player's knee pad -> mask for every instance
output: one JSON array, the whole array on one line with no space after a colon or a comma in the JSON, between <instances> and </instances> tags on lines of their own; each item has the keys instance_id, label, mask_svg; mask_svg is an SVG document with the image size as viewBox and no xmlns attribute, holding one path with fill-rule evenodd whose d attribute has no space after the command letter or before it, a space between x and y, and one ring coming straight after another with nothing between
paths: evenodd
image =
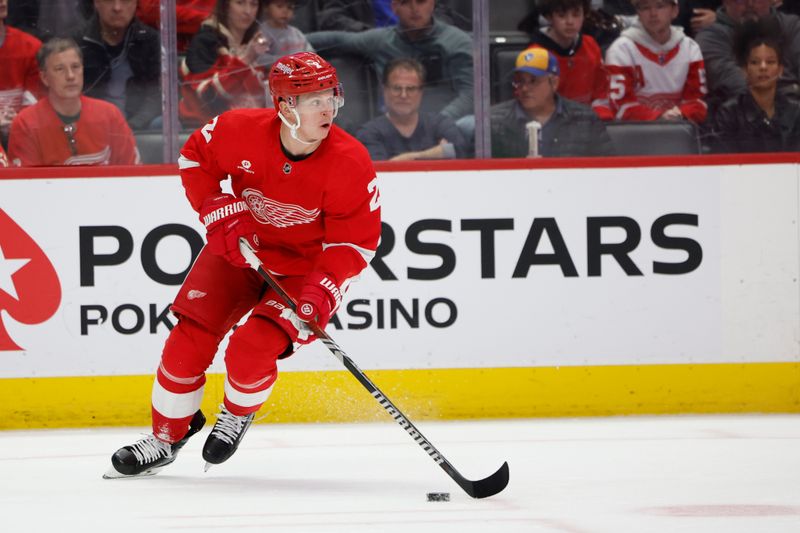
<instances>
[{"instance_id":1,"label":"player's knee pad","mask_svg":"<svg viewBox=\"0 0 800 533\"><path fill-rule=\"evenodd\" d=\"M204 375L205 371L212 362L217 351L221 338L210 332L193 320L181 316L165 343L158 372L158 379L164 386L175 392L181 392L175 389L192 389L200 387L205 382Z\"/></svg>"},{"instance_id":2,"label":"player's knee pad","mask_svg":"<svg viewBox=\"0 0 800 533\"><path fill-rule=\"evenodd\" d=\"M232 334L226 353L225 358L227 372L233 385L241 389L251 389L262 390L268 388L275 380L277 376L277 370L276 361L282 354L291 349L291 341L285 332L272 321L263 317L252 316Z\"/></svg>"}]
</instances>

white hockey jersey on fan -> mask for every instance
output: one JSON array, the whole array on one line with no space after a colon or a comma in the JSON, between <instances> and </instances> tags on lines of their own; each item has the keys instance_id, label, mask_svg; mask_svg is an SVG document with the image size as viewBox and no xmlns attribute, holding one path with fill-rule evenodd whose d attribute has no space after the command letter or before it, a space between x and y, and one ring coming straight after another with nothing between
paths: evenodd
<instances>
[{"instance_id":1,"label":"white hockey jersey on fan","mask_svg":"<svg viewBox=\"0 0 800 533\"><path fill-rule=\"evenodd\" d=\"M609 101L616 120L657 120L665 110L678 106L685 118L694 122L704 122L708 109L703 99L707 93L704 62L700 48L694 40L686 36L681 28L673 26L671 38L663 45L654 41L637 20L632 27L625 30L619 38L612 43L606 54L606 65L609 75Z\"/></svg>"}]
</instances>

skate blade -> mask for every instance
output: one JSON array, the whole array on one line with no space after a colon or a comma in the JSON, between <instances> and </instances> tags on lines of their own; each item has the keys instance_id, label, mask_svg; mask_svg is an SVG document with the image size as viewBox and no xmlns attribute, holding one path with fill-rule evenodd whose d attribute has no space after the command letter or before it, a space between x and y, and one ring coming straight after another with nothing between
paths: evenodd
<instances>
[{"instance_id":1,"label":"skate blade","mask_svg":"<svg viewBox=\"0 0 800 533\"><path fill-rule=\"evenodd\" d=\"M112 466L107 472L103 474L102 479L114 479L131 478L135 478L148 477L156 474L164 467L159 467L148 470L143 472L139 474L131 475L127 475L120 473Z\"/></svg>"}]
</instances>

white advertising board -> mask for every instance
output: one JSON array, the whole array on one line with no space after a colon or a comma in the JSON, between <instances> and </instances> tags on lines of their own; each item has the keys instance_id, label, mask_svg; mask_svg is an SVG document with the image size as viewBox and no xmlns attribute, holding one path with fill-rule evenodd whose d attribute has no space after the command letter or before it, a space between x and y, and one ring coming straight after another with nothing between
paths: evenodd
<instances>
[{"instance_id":1,"label":"white advertising board","mask_svg":"<svg viewBox=\"0 0 800 533\"><path fill-rule=\"evenodd\" d=\"M435 368L797 361L800 317L798 290L798 167L779 165L407 172L381 174L384 232L378 257L355 285L330 332L362 368ZM154 372L172 317L165 312L202 239L203 230L185 198L177 176L0 180L0 377L24 377L147 374ZM281 370L339 369L339 363L317 342L282 363ZM222 371L222 356L210 370Z\"/></svg>"}]
</instances>

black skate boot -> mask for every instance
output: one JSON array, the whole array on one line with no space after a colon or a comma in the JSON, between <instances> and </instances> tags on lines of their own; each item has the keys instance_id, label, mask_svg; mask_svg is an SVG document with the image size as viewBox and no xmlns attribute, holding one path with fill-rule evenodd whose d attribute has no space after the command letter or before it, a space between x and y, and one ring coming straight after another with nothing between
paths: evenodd
<instances>
[{"instance_id":1,"label":"black skate boot","mask_svg":"<svg viewBox=\"0 0 800 533\"><path fill-rule=\"evenodd\" d=\"M218 419L203 448L203 457L206 461L205 471L215 464L221 464L230 458L237 449L245 433L252 423L255 413L243 416L236 416L227 411L225 407L221 405L221 412L217 414Z\"/></svg>"},{"instance_id":2,"label":"black skate boot","mask_svg":"<svg viewBox=\"0 0 800 533\"><path fill-rule=\"evenodd\" d=\"M192 418L188 432L183 439L173 444L163 442L151 434L131 445L119 449L111 457L112 467L103 477L107 479L153 475L157 473L160 469L174 461L178 452L186 443L190 437L200 431L205 424L206 418L199 409Z\"/></svg>"}]
</instances>

